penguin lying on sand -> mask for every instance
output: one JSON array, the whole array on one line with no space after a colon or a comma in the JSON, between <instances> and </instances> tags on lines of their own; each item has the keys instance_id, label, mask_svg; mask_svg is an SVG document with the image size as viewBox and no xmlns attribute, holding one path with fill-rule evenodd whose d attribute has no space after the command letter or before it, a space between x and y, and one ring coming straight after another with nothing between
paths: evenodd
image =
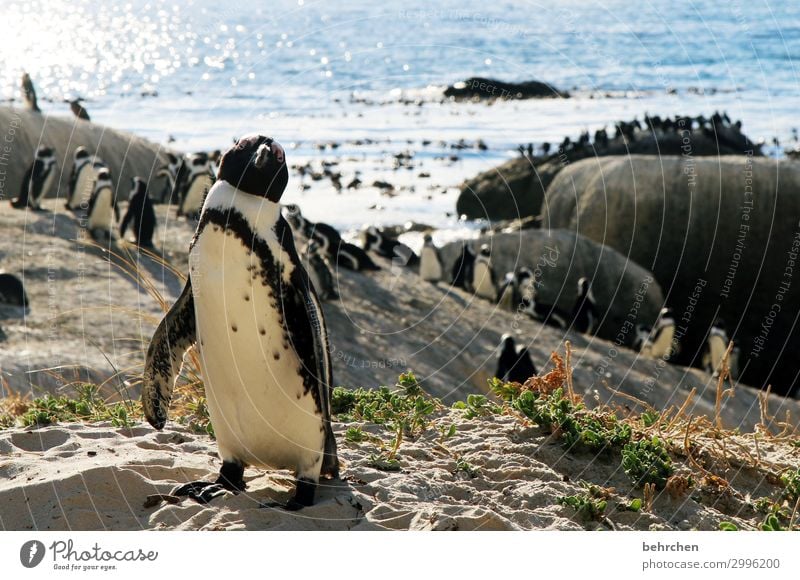
<instances>
[{"instance_id":1,"label":"penguin lying on sand","mask_svg":"<svg viewBox=\"0 0 800 580\"><path fill-rule=\"evenodd\" d=\"M153 248L152 239L156 224L156 217L153 205L148 195L146 183L140 177L133 177L132 182L132 188L129 195L129 204L125 215L120 225L120 238L124 238L128 224L132 221L133 229L137 245L146 248Z\"/></svg>"},{"instance_id":2,"label":"penguin lying on sand","mask_svg":"<svg viewBox=\"0 0 800 580\"><path fill-rule=\"evenodd\" d=\"M509 334L505 334L502 338L495 377L505 382L514 382L523 383L529 378L537 374L537 371L527 348L523 347L517 348L513 337Z\"/></svg>"},{"instance_id":3,"label":"penguin lying on sand","mask_svg":"<svg viewBox=\"0 0 800 580\"><path fill-rule=\"evenodd\" d=\"M300 233L309 240L314 239L317 243L320 251L336 265L355 271L368 270L381 270L363 249L353 244L343 241L338 231L330 225L320 222L312 222L303 217L298 206L294 203L285 206L287 220L295 231Z\"/></svg>"},{"instance_id":4,"label":"penguin lying on sand","mask_svg":"<svg viewBox=\"0 0 800 580\"><path fill-rule=\"evenodd\" d=\"M187 495L204 504L225 491L244 491L244 466L294 469L297 482L295 494L285 507L294 510L313 504L319 477L338 477L339 465L332 426L330 402L332 375L328 337L322 309L295 248L292 230L281 214L279 202L289 179L284 149L269 137L250 135L240 139L221 158L219 178L207 195L189 254L190 273L183 292L156 329L147 352L143 382L142 404L147 420L157 429L164 428L174 383L187 348L195 344L222 466L215 482L191 482L176 488L173 495Z\"/></svg>"},{"instance_id":5,"label":"penguin lying on sand","mask_svg":"<svg viewBox=\"0 0 800 580\"><path fill-rule=\"evenodd\" d=\"M41 200L47 195L55 180L55 173L56 158L52 148L43 146L38 149L32 162L24 175L19 196L10 202L13 207L18 209L29 208L37 211L41 210Z\"/></svg>"},{"instance_id":6,"label":"penguin lying on sand","mask_svg":"<svg viewBox=\"0 0 800 580\"><path fill-rule=\"evenodd\" d=\"M417 255L406 245L390 236L384 231L374 226L369 226L362 234L362 245L365 251L373 251L380 255L404 266L411 267L418 265L419 259Z\"/></svg>"}]
</instances>

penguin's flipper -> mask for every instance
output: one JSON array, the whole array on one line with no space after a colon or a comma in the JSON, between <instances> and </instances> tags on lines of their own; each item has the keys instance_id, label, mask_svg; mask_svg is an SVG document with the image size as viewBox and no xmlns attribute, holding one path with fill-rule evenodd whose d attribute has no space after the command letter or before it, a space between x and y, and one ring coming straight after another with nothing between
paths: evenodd
<instances>
[{"instance_id":1,"label":"penguin's flipper","mask_svg":"<svg viewBox=\"0 0 800 580\"><path fill-rule=\"evenodd\" d=\"M158 326L148 348L143 377L142 402L145 416L150 424L157 429L162 429L166 422L175 380L180 371L184 353L196 342L196 324L191 279L187 279L183 292L167 313Z\"/></svg>"}]
</instances>

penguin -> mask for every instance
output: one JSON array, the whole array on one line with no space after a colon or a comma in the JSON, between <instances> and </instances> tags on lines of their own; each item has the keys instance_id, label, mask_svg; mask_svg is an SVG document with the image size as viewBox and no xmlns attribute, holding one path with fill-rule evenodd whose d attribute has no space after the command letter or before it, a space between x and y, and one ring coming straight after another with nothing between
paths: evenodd
<instances>
[{"instance_id":1,"label":"penguin","mask_svg":"<svg viewBox=\"0 0 800 580\"><path fill-rule=\"evenodd\" d=\"M512 271L506 273L504 279L501 283L498 290L498 305L502 310L515 311L520 302L518 294L517 283L517 277L516 272Z\"/></svg>"},{"instance_id":2,"label":"penguin","mask_svg":"<svg viewBox=\"0 0 800 580\"><path fill-rule=\"evenodd\" d=\"M572 310L572 314L571 319L573 328L583 334L588 334L593 335L597 328L598 320L596 304L591 288L591 284L587 277L581 277L577 284L577 291L576 300Z\"/></svg>"},{"instance_id":3,"label":"penguin","mask_svg":"<svg viewBox=\"0 0 800 580\"><path fill-rule=\"evenodd\" d=\"M23 282L15 275L7 273L0 273L0 307L9 307L13 309L22 309L26 315L30 312L28 296L25 291Z\"/></svg>"},{"instance_id":4,"label":"penguin","mask_svg":"<svg viewBox=\"0 0 800 580\"><path fill-rule=\"evenodd\" d=\"M417 255L409 247L390 236L384 231L374 226L369 226L362 234L362 246L365 251L373 251L383 257L390 259L396 264L411 267L418 265L419 259Z\"/></svg>"},{"instance_id":5,"label":"penguin","mask_svg":"<svg viewBox=\"0 0 800 580\"><path fill-rule=\"evenodd\" d=\"M89 115L86 109L80 104L84 100L81 98L73 100L67 100L70 106L72 113L79 119L89 121L91 120Z\"/></svg>"},{"instance_id":6,"label":"penguin","mask_svg":"<svg viewBox=\"0 0 800 580\"><path fill-rule=\"evenodd\" d=\"M724 322L721 318L717 318L710 328L703 350L701 359L704 370L714 377L718 377L721 367L722 361L730 341L725 328Z\"/></svg>"},{"instance_id":7,"label":"penguin","mask_svg":"<svg viewBox=\"0 0 800 580\"><path fill-rule=\"evenodd\" d=\"M339 464L331 420L332 366L323 310L294 246L292 230L281 214L279 202L289 179L284 149L275 141L259 134L242 137L221 158L218 179L207 195L189 252L189 274L184 290L158 326L148 348L143 379L142 404L146 419L158 430L165 426L174 383L186 351L192 344L196 347L222 466L216 482L187 482L171 492L205 503L228 491L245 491L244 466L295 470L295 495L284 508L294 510L312 505L320 477L338 478Z\"/></svg>"},{"instance_id":8,"label":"penguin","mask_svg":"<svg viewBox=\"0 0 800 580\"><path fill-rule=\"evenodd\" d=\"M313 239L318 245L318 251L329 258L332 263L345 268L356 271L369 270L373 271L381 269L369 256L365 250L353 244L343 241L339 233L333 226L320 222L311 222L301 215L300 208L295 204L285 205L286 218L294 230L299 232L309 240Z\"/></svg>"},{"instance_id":9,"label":"penguin","mask_svg":"<svg viewBox=\"0 0 800 580\"><path fill-rule=\"evenodd\" d=\"M469 284L472 279L475 257L474 251L467 242L463 242L462 251L460 255L456 260L451 271L451 285L455 287L459 287L467 290Z\"/></svg>"},{"instance_id":10,"label":"penguin","mask_svg":"<svg viewBox=\"0 0 800 580\"><path fill-rule=\"evenodd\" d=\"M425 234L423 241L423 247L420 256L419 276L425 281L430 282L435 284L442 279L443 271L441 257L437 248L430 234Z\"/></svg>"},{"instance_id":11,"label":"penguin","mask_svg":"<svg viewBox=\"0 0 800 580\"><path fill-rule=\"evenodd\" d=\"M475 295L493 302L497 302L497 292L494 272L492 268L490 257L490 249L488 244L483 244L475 261L472 274L472 278L470 282L471 290Z\"/></svg>"},{"instance_id":12,"label":"penguin","mask_svg":"<svg viewBox=\"0 0 800 580\"><path fill-rule=\"evenodd\" d=\"M11 201L12 207L19 209L26 207L37 211L41 210L40 202L47 195L55 180L55 171L56 159L53 149L42 145L36 152L34 159L25 174L22 183L19 197Z\"/></svg>"},{"instance_id":13,"label":"penguin","mask_svg":"<svg viewBox=\"0 0 800 580\"><path fill-rule=\"evenodd\" d=\"M42 112L38 106L36 92L30 76L28 73L23 73L21 80L21 87L22 99L27 109L34 112Z\"/></svg>"},{"instance_id":14,"label":"penguin","mask_svg":"<svg viewBox=\"0 0 800 580\"><path fill-rule=\"evenodd\" d=\"M650 356L667 361L674 355L677 354L677 347L674 343L676 327L671 308L666 307L661 310L655 326L651 332L650 337L651 346L650 351Z\"/></svg>"},{"instance_id":15,"label":"penguin","mask_svg":"<svg viewBox=\"0 0 800 580\"><path fill-rule=\"evenodd\" d=\"M120 225L119 236L123 239L129 223L133 220L133 227L137 245L146 248L153 248L152 239L156 224L156 216L152 202L149 198L145 181L135 176L132 180L132 188L129 195L128 208Z\"/></svg>"},{"instance_id":16,"label":"penguin","mask_svg":"<svg viewBox=\"0 0 800 580\"><path fill-rule=\"evenodd\" d=\"M524 347L517 349L514 338L509 334L504 334L501 339L501 344L499 352L497 369L494 376L501 381L523 383L529 378L537 374L537 371L531 357L528 349Z\"/></svg>"},{"instance_id":17,"label":"penguin","mask_svg":"<svg viewBox=\"0 0 800 580\"><path fill-rule=\"evenodd\" d=\"M651 352L652 350L652 342L650 338L651 328L642 324L637 324L635 328L635 337L632 345L634 350L648 357L652 356Z\"/></svg>"},{"instance_id":18,"label":"penguin","mask_svg":"<svg viewBox=\"0 0 800 580\"><path fill-rule=\"evenodd\" d=\"M182 155L176 155L170 152L166 152L167 164L163 166L157 171L156 176L165 178L165 184L158 198L158 203L164 203L171 204L174 197L180 193L184 186L187 173L186 160Z\"/></svg>"},{"instance_id":19,"label":"penguin","mask_svg":"<svg viewBox=\"0 0 800 580\"><path fill-rule=\"evenodd\" d=\"M312 239L306 245L301 254L310 281L320 300L325 301L339 298L336 288L335 282L326 258L320 252L317 243Z\"/></svg>"},{"instance_id":20,"label":"penguin","mask_svg":"<svg viewBox=\"0 0 800 580\"><path fill-rule=\"evenodd\" d=\"M65 206L68 210L77 210L84 201L90 198L95 175L92 159L88 151L85 147L80 146L75 149L73 160L73 164L70 175L67 199Z\"/></svg>"},{"instance_id":21,"label":"penguin","mask_svg":"<svg viewBox=\"0 0 800 580\"><path fill-rule=\"evenodd\" d=\"M206 195L214 181L211 166L211 162L207 154L203 153L197 153L190 157L187 162L187 172L186 183L180 205L178 209L178 214L194 220L198 219Z\"/></svg>"},{"instance_id":22,"label":"penguin","mask_svg":"<svg viewBox=\"0 0 800 580\"><path fill-rule=\"evenodd\" d=\"M114 224L119 221L119 211L114 199L114 193L109 169L103 168L97 172L92 194L88 204L87 221L87 227L92 238L97 241L110 241L112 237L111 233L114 228Z\"/></svg>"},{"instance_id":23,"label":"penguin","mask_svg":"<svg viewBox=\"0 0 800 580\"><path fill-rule=\"evenodd\" d=\"M570 316L555 305L549 305L537 300L536 280L532 272L528 268L523 268L518 276L521 298L522 309L530 316L543 324L563 330L568 328Z\"/></svg>"}]
</instances>

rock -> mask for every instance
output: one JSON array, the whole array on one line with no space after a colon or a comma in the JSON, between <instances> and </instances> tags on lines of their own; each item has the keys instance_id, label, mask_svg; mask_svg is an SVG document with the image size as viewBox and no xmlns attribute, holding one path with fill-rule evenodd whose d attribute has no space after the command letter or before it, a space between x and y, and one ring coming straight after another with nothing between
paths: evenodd
<instances>
[{"instance_id":1,"label":"rock","mask_svg":"<svg viewBox=\"0 0 800 580\"><path fill-rule=\"evenodd\" d=\"M800 345L800 332L794 324L800 311L800 281L792 278L799 268L796 259L800 244L800 162L741 156L707 158L639 156L586 159L568 167L555 178L547 192L543 228L567 228L613 248L638 263L651 268L662 287L669 290L666 301L674 309L678 325L687 327L678 361L690 364L718 310L741 350L740 369L744 369L743 382L757 386L771 384L775 392L788 393L796 389L796 353Z\"/></svg>"},{"instance_id":2,"label":"rock","mask_svg":"<svg viewBox=\"0 0 800 580\"><path fill-rule=\"evenodd\" d=\"M634 154L675 155L689 154L693 156L741 155L753 150L754 155L761 155L757 146L733 125L716 125L716 134L700 129L685 133L643 130L634 131L632 139L619 137L609 141L607 146L588 145L579 147L571 144L566 151L558 148L553 155L529 158L518 157L480 174L464 183L456 205L457 215L465 215L468 219L509 220L540 214L545 189L561 169L584 158Z\"/></svg>"},{"instance_id":3,"label":"rock","mask_svg":"<svg viewBox=\"0 0 800 580\"><path fill-rule=\"evenodd\" d=\"M447 87L444 92L445 97L452 97L458 100L477 100L517 99L569 97L569 93L558 90L548 83L537 81L530 81L515 83L480 77L472 77L465 81L456 83Z\"/></svg>"},{"instance_id":4,"label":"rock","mask_svg":"<svg viewBox=\"0 0 800 580\"><path fill-rule=\"evenodd\" d=\"M620 339L619 344L631 345L635 337L634 327L637 322L652 322L663 305L663 295L660 287L649 271L617 252L567 230L523 230L517 232L488 236L474 242L476 248L485 243L490 244L492 255L491 260L497 279L501 281L505 273L523 267L529 267L542 284L537 291L543 303L556 304L564 311L571 312L576 296L577 281L584 276L590 278L601 322L596 336L610 340ZM450 272L461 250L462 242L454 242L442 247L441 253L446 272Z\"/></svg>"},{"instance_id":5,"label":"rock","mask_svg":"<svg viewBox=\"0 0 800 580\"><path fill-rule=\"evenodd\" d=\"M69 178L72 166L74 150L79 146L85 146L91 154L97 153L110 169L113 181L123 199L127 199L131 179L137 175L149 181L152 192L160 191L163 183L162 178L155 179L154 175L157 169L166 162L165 150L157 145L139 137L74 117L45 116L16 108L0 107L0 133L6 137L2 144L10 149L0 149L6 160L4 179L0 181L0 199L11 199L19 194L23 178L39 144L51 146L55 149L58 166L56 170L60 176L58 196L63 198L67 195ZM56 195L56 186L48 194L49 198Z\"/></svg>"}]
</instances>

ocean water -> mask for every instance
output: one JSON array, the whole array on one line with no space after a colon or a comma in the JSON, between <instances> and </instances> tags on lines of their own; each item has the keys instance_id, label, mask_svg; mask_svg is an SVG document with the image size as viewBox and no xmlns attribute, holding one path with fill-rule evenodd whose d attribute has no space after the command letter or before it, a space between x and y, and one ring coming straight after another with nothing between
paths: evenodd
<instances>
[{"instance_id":1,"label":"ocean water","mask_svg":"<svg viewBox=\"0 0 800 580\"><path fill-rule=\"evenodd\" d=\"M346 228L365 223L394 223L408 219L453 226L456 186L464 179L511 156L519 143L553 141L645 114L709 114L718 109L743 122L745 132L754 139L794 147L800 47L800 2L715 0L702 2L565 0L557 2L484 2L407 0L399 4L344 0L249 2L133 0L110 3L97 0L29 0L0 2L0 18L4 23L0 81L0 99L18 99L20 75L24 69L33 77L45 113L69 114L64 98L83 97L93 120L185 150L225 148L236 135L256 131L270 133L288 146L292 161L313 162L332 153L319 151L318 143L338 143L346 180L358 173L364 181L393 170L396 182L411 188L419 171L431 173L430 184L387 198L369 190L344 198L317 184L291 190L288 200L302 202L308 216ZM440 102L442 86L478 74L508 80L539 79L571 92L574 98L480 104ZM489 149L460 151L457 160L441 160L450 154L448 142L484 140ZM394 154L408 149L416 155L414 172L387 168ZM368 147L351 144L363 138L376 141ZM419 100L421 104L404 104L404 99Z\"/></svg>"}]
</instances>

